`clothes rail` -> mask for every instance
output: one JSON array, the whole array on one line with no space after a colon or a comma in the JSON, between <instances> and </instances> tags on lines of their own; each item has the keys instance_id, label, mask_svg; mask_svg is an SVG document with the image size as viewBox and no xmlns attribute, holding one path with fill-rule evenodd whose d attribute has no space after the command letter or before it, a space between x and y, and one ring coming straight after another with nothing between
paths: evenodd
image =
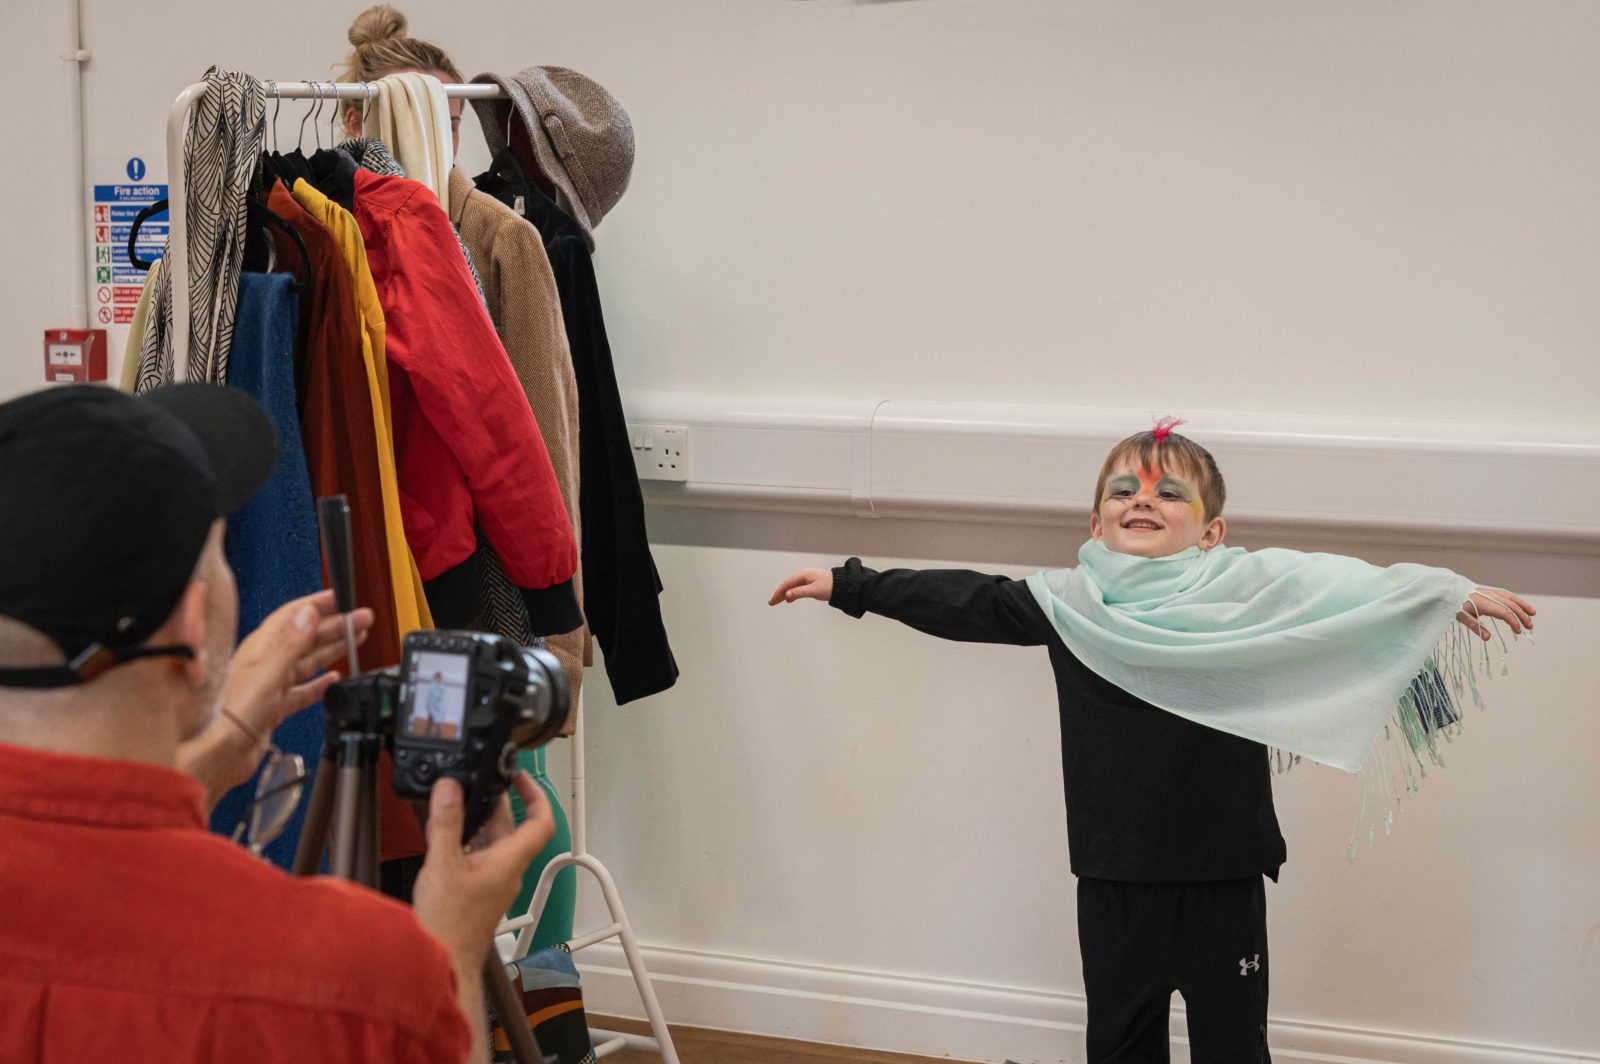
<instances>
[{"instance_id":1,"label":"clothes rail","mask_svg":"<svg viewBox=\"0 0 1600 1064\"><path fill-rule=\"evenodd\" d=\"M569 866L582 867L598 880L612 923L596 931L573 938L573 951L613 938L620 940L654 1038L596 1030L591 1031L596 1059L628 1047L659 1053L666 1064L679 1064L672 1040L612 875L587 849L583 718L581 697L573 710L576 730L570 741L571 781L569 820L573 841L572 851L557 856L546 866L528 913L501 923L497 936L518 932L509 960L525 955L557 871ZM189 380L189 331L186 180L183 167L184 145L194 106L209 90L203 81L184 88L172 106L167 125L166 152L169 187L169 243L164 269L170 279L173 325L174 381ZM263 88L267 97L277 99L340 100L369 100L377 93L375 82L267 82ZM496 84L443 84L444 95L451 99L505 99L505 92Z\"/></svg>"},{"instance_id":2,"label":"clothes rail","mask_svg":"<svg viewBox=\"0 0 1600 1064\"><path fill-rule=\"evenodd\" d=\"M183 168L184 145L193 107L207 92L206 83L199 82L186 87L175 100L167 123L166 152L169 187L169 248L163 268L171 280L173 324L174 381L189 380L189 308L187 256L186 178ZM297 82L267 82L264 90L269 98L323 100L371 99L377 89L373 83ZM473 99L504 99L504 92L498 85L450 84L443 87L448 98Z\"/></svg>"}]
</instances>

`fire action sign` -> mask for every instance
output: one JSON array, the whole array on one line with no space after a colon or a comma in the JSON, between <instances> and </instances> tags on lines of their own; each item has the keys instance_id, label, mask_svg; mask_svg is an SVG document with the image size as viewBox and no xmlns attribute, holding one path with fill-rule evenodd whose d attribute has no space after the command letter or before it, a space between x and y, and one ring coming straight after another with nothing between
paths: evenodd
<instances>
[{"instance_id":1,"label":"fire action sign","mask_svg":"<svg viewBox=\"0 0 1600 1064\"><path fill-rule=\"evenodd\" d=\"M148 167L140 157L128 159L125 170L129 183L94 185L93 216L93 281L90 312L96 325L130 325L147 275L130 261L128 241L134 219L146 206L166 198L168 185L144 182ZM146 263L160 257L165 245L168 231L168 217L164 212L146 220L140 227L134 251Z\"/></svg>"}]
</instances>

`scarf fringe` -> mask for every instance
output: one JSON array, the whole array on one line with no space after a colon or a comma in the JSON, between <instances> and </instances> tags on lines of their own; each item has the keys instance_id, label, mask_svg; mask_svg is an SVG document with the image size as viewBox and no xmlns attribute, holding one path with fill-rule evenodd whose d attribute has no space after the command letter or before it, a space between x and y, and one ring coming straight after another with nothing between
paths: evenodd
<instances>
[{"instance_id":1,"label":"scarf fringe","mask_svg":"<svg viewBox=\"0 0 1600 1064\"><path fill-rule=\"evenodd\" d=\"M1364 833L1368 849L1374 847L1380 823L1386 836L1392 832L1395 812L1403 807L1406 796L1416 794L1431 767L1445 768L1440 744L1449 745L1464 729L1464 718L1459 708L1468 698L1479 711L1487 707L1477 684L1480 671L1485 682L1492 678L1491 643L1498 645L1500 675L1508 675L1507 644L1496 619L1485 616L1477 619L1492 626L1493 640L1481 641L1456 622L1443 634L1412 681L1398 699L1395 710L1374 743L1358 776L1361 781L1360 807L1347 844L1347 859L1353 864ZM1289 772L1304 759L1300 755L1274 747L1268 751L1270 771L1275 777Z\"/></svg>"}]
</instances>

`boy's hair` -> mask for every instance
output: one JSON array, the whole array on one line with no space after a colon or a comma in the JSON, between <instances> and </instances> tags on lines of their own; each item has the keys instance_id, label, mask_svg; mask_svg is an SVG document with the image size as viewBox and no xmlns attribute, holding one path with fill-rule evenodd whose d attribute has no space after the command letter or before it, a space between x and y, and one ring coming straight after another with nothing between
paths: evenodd
<instances>
[{"instance_id":1,"label":"boy's hair","mask_svg":"<svg viewBox=\"0 0 1600 1064\"><path fill-rule=\"evenodd\" d=\"M1224 479L1214 458L1208 450L1186 437L1168 429L1163 432L1159 427L1129 436L1114 446L1104 460L1096 485L1092 508L1094 513L1099 510L1108 477L1121 463L1130 462L1137 468L1151 468L1156 466L1179 472L1193 479L1198 487L1204 512L1203 520L1208 522L1221 514L1226 496Z\"/></svg>"}]
</instances>

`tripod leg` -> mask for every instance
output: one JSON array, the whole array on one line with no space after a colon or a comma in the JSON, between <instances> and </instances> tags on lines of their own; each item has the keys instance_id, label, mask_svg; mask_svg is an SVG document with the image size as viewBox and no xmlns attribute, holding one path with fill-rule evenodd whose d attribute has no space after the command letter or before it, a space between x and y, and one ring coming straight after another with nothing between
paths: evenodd
<instances>
[{"instance_id":1,"label":"tripod leg","mask_svg":"<svg viewBox=\"0 0 1600 1064\"><path fill-rule=\"evenodd\" d=\"M356 861L357 881L375 890L379 889L377 810L377 799L376 794L377 776L373 753L371 758L364 756L361 767L356 844Z\"/></svg>"},{"instance_id":2,"label":"tripod leg","mask_svg":"<svg viewBox=\"0 0 1600 1064\"><path fill-rule=\"evenodd\" d=\"M526 1014L520 995L505 971L496 948L491 944L482 969L486 995L500 1024L507 1036L514 1059L520 1064L543 1064L545 1059L527 1022Z\"/></svg>"},{"instance_id":3,"label":"tripod leg","mask_svg":"<svg viewBox=\"0 0 1600 1064\"><path fill-rule=\"evenodd\" d=\"M356 865L359 825L361 769L354 756L338 765L337 794L332 846L331 871L336 877L356 882Z\"/></svg>"},{"instance_id":4,"label":"tripod leg","mask_svg":"<svg viewBox=\"0 0 1600 1064\"><path fill-rule=\"evenodd\" d=\"M328 831L334 798L336 767L335 761L328 755L332 751L326 751L317 768L306 816L298 842L293 869L293 875L305 877L317 874L324 850L328 843Z\"/></svg>"}]
</instances>

